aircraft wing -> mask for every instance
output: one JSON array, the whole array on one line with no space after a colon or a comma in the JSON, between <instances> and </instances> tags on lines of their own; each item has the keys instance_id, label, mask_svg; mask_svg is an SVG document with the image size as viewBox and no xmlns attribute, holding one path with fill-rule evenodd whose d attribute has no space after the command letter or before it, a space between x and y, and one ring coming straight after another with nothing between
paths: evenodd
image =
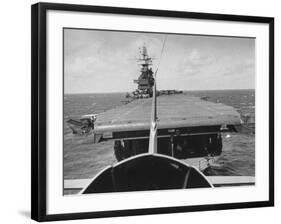
<instances>
[{"instance_id":1,"label":"aircraft wing","mask_svg":"<svg viewBox=\"0 0 281 224\"><path fill-rule=\"evenodd\" d=\"M80 121L78 121L73 119L69 119L67 122L68 124L80 127L83 127L85 125Z\"/></svg>"}]
</instances>

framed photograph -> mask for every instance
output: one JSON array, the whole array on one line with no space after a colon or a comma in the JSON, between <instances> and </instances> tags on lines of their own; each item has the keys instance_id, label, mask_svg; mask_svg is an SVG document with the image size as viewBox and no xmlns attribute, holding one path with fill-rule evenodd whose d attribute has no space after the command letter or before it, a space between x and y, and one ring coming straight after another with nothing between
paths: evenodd
<instances>
[{"instance_id":1,"label":"framed photograph","mask_svg":"<svg viewBox=\"0 0 281 224\"><path fill-rule=\"evenodd\" d=\"M32 213L32 219L43 221L137 215L274 206L274 18L144 9L44 3L39 3L32 6Z\"/></svg>"}]
</instances>

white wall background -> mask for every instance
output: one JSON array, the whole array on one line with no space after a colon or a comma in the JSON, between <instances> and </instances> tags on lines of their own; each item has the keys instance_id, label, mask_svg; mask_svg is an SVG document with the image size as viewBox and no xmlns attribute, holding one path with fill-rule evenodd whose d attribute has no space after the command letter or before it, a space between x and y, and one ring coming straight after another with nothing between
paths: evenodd
<instances>
[{"instance_id":1,"label":"white wall background","mask_svg":"<svg viewBox=\"0 0 281 224\"><path fill-rule=\"evenodd\" d=\"M0 195L0 223L34 223L30 218L30 111L30 6L37 1L14 0L1 3L0 23L1 27L0 44L0 52L1 58L0 75L1 79L0 86L0 140ZM275 139L275 154L276 206L272 208L238 209L234 210L216 211L190 213L113 218L90 220L78 220L59 223L143 223L155 222L160 223L226 223L230 224L235 223L278 223L281 216L281 205L280 190L281 185L280 170L280 162L281 154L279 149L281 145L280 137L281 125L280 116L281 112L280 69L280 41L281 37L280 28L280 5L278 0L255 1L245 0L214 0L210 1L196 0L192 1L180 0L168 0L164 1L140 0L70 0L66 1L60 0L61 3L68 3L130 7L176 10L216 13L234 14L275 17L275 108Z\"/></svg>"}]
</instances>

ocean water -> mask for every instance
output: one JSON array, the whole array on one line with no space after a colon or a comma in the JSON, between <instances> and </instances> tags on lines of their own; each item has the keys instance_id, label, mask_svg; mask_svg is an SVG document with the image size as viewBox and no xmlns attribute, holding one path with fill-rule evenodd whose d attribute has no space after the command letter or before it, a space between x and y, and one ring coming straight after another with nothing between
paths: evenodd
<instances>
[{"instance_id":1,"label":"ocean water","mask_svg":"<svg viewBox=\"0 0 281 224\"><path fill-rule=\"evenodd\" d=\"M67 126L66 121L70 118L75 118L79 119L81 115L95 113L99 113L121 105L125 103L126 99L125 97L126 93L112 93L108 94L76 94L64 96L64 148L63 157L64 179L74 179L91 178L107 166L116 163L113 151L113 142L105 142L93 144L93 135L73 135L71 129ZM240 175L255 176L255 133L247 134L237 133L223 134L223 135L223 153L216 162L216 166L206 170L205 175L219 175L221 176ZM254 90L220 90L218 91L197 91L185 92L188 94L203 97L207 96L209 101L223 103L232 106L242 115L247 115L254 119L255 115L255 94Z\"/></svg>"}]
</instances>

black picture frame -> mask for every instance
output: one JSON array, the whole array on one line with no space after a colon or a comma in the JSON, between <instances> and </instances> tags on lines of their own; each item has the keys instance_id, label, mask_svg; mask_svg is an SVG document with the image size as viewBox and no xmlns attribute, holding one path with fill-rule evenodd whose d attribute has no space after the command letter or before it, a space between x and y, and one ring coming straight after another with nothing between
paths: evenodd
<instances>
[{"instance_id":1,"label":"black picture frame","mask_svg":"<svg viewBox=\"0 0 281 224\"><path fill-rule=\"evenodd\" d=\"M31 115L32 136L31 173L31 218L38 221L48 221L108 217L140 215L185 212L244 208L265 207L274 206L274 18L268 17L262 17L220 14L200 13L177 11L171 11L144 9L111 7L81 5L65 4L43 3L32 4L31 19L31 24L32 28L31 33L32 38L31 53L32 64L31 65L31 87L32 102ZM147 16L201 19L210 20L262 23L269 25L269 123L269 201L263 201L236 203L190 206L166 207L143 209L122 210L95 212L61 214L47 215L46 210L46 147L47 108L46 101L46 35L46 14L48 10L84 12L104 13Z\"/></svg>"}]
</instances>

